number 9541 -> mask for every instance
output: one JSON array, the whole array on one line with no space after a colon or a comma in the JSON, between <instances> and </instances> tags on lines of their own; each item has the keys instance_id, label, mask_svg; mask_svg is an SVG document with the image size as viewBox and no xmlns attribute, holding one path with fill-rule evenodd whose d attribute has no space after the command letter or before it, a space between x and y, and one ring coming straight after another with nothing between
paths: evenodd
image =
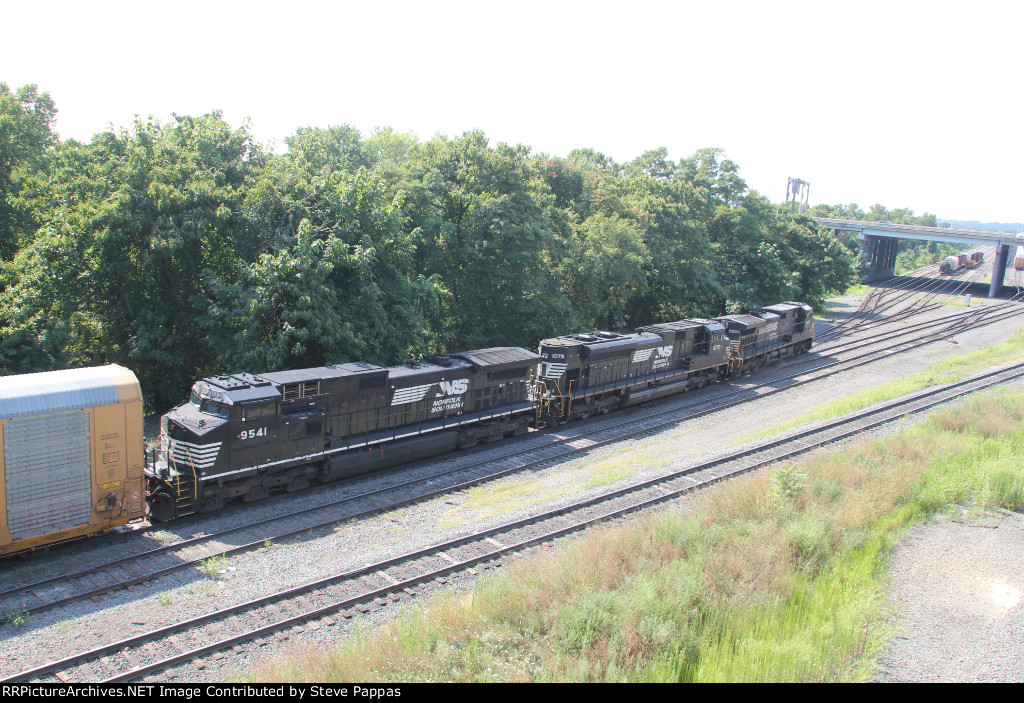
<instances>
[{"instance_id":1,"label":"number 9541","mask_svg":"<svg viewBox=\"0 0 1024 703\"><path fill-rule=\"evenodd\" d=\"M244 430L240 432L239 437L240 440L244 440L267 436L268 427L264 427L259 429L254 429Z\"/></svg>"}]
</instances>

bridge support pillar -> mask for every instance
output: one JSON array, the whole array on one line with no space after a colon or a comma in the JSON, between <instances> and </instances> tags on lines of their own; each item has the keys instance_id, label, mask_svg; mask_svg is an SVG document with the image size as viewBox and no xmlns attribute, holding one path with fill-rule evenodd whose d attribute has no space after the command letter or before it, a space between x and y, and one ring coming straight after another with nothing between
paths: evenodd
<instances>
[{"instance_id":1,"label":"bridge support pillar","mask_svg":"<svg viewBox=\"0 0 1024 703\"><path fill-rule=\"evenodd\" d=\"M896 239L861 234L859 238L861 243L860 257L865 267L864 283L870 283L894 277L897 243Z\"/></svg>"},{"instance_id":2,"label":"bridge support pillar","mask_svg":"<svg viewBox=\"0 0 1024 703\"><path fill-rule=\"evenodd\" d=\"M993 298L997 296L1003 285L1006 267L1011 248L1011 245L1002 245L997 247L997 251L991 277L991 281L989 293L989 298Z\"/></svg>"}]
</instances>

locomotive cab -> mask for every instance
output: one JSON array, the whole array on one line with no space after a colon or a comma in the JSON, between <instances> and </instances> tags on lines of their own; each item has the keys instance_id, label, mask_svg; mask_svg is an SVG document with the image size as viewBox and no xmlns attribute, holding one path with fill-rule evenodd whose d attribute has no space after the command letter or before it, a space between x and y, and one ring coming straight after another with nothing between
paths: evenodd
<instances>
[{"instance_id":1,"label":"locomotive cab","mask_svg":"<svg viewBox=\"0 0 1024 703\"><path fill-rule=\"evenodd\" d=\"M281 414L281 394L269 380L247 374L221 376L204 379L193 385L189 401L165 414L161 421L161 439L155 462L147 473L150 514L155 520L167 520L180 515L220 508L225 498L245 494L249 488L236 486L225 491L205 491L208 477L233 474L273 461L282 443L292 446L317 440L315 436L308 436L305 423L288 421ZM296 424L296 432L289 431L291 424Z\"/></svg>"}]
</instances>

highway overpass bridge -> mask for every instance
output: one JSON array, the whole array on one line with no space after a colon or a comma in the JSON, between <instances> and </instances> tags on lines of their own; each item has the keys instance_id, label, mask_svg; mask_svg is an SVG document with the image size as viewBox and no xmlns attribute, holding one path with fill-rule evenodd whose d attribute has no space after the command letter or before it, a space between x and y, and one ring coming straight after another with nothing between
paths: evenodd
<instances>
[{"instance_id":1,"label":"highway overpass bridge","mask_svg":"<svg viewBox=\"0 0 1024 703\"><path fill-rule=\"evenodd\" d=\"M858 232L862 254L869 263L867 282L880 280L894 276L898 239L913 239L925 241L936 241L970 245L970 247L983 246L995 247L996 255L991 278L989 297L995 297L1003 285L1005 270L1014 247L1024 244L1024 239L1013 233L1000 233L985 231L897 224L826 218L814 218L818 223L829 229Z\"/></svg>"}]
</instances>

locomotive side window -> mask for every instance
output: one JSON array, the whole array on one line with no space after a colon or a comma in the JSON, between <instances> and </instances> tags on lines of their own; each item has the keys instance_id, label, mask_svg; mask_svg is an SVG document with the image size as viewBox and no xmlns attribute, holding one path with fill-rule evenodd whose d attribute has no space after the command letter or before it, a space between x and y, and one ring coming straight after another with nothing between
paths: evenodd
<instances>
[{"instance_id":1,"label":"locomotive side window","mask_svg":"<svg viewBox=\"0 0 1024 703\"><path fill-rule=\"evenodd\" d=\"M249 421L264 417L273 417L278 414L277 407L277 403L257 403L243 404L241 407L241 417L242 421Z\"/></svg>"}]
</instances>

